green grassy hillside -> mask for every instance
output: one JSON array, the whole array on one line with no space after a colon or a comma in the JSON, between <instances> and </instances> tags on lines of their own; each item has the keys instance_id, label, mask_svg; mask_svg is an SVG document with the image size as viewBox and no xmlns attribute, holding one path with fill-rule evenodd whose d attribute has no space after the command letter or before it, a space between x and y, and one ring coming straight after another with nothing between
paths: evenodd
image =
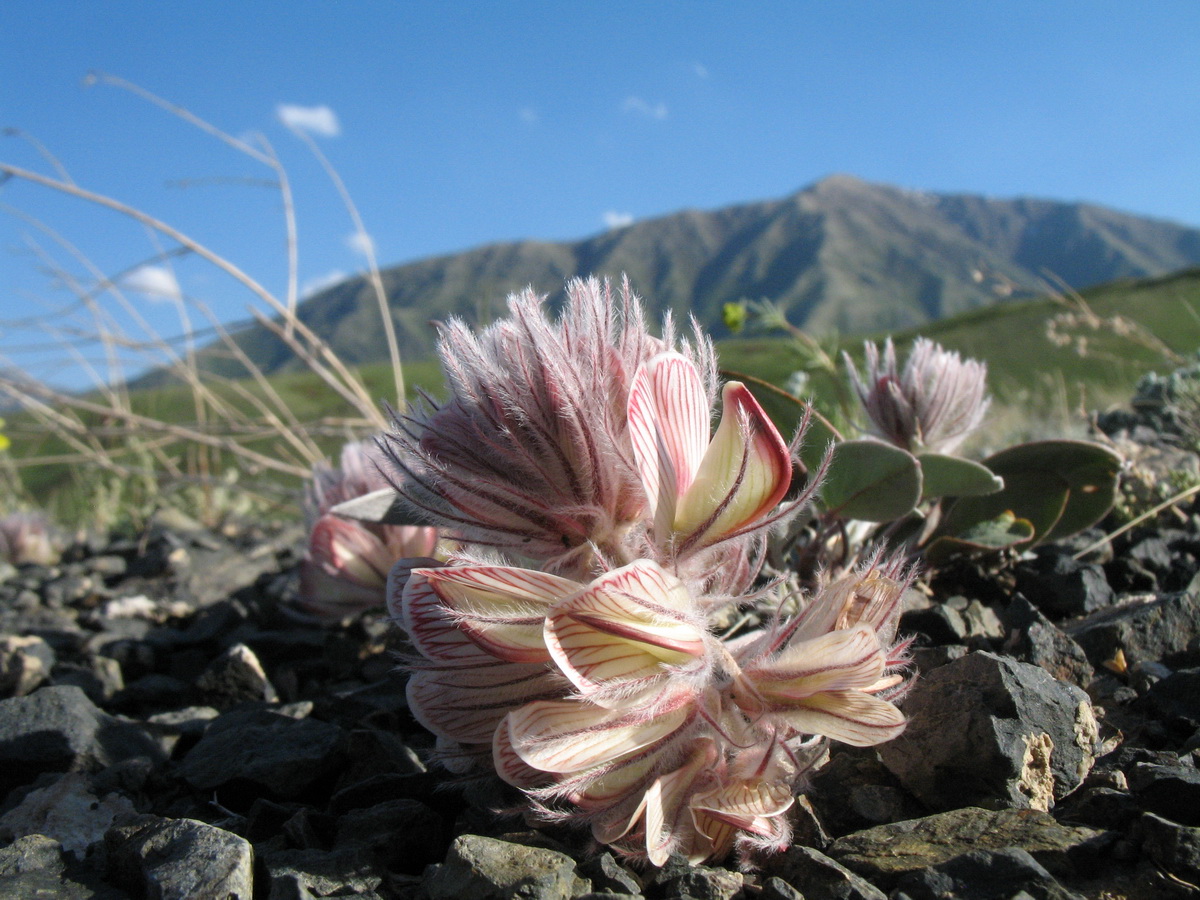
<instances>
[{"instance_id":1,"label":"green grassy hillside","mask_svg":"<svg viewBox=\"0 0 1200 900\"><path fill-rule=\"evenodd\" d=\"M987 362L995 404L990 437L1002 444L1011 437L1068 427L1069 409L1082 405L1092 409L1127 401L1138 378L1150 370L1167 371L1175 366L1169 354L1193 359L1200 344L1200 270L1188 270L1169 277L1113 283L1084 293L1082 305L1051 299L1008 303L969 312L923 327L919 333L961 353ZM323 450L333 457L350 432L346 404L310 372L288 372L273 376L270 382ZM25 497L69 520L84 520L96 502L96 485L105 475L76 461L20 467ZM788 336L766 335L725 340L719 344L722 366L782 385L804 360ZM11 458L18 461L69 454L72 448L26 415L7 415ZM132 403L136 412L167 422L192 423L195 417L190 391L180 385L135 391ZM161 450L187 479L228 468L230 458L211 451L203 462L195 450L176 443ZM144 449L131 459L129 437L98 414L87 420L122 464L161 467ZM239 483L245 485L260 477L283 515L295 510L299 485L296 479L250 472ZM845 395L843 377L816 372L805 391L822 410L834 415L839 392ZM410 395L418 386L440 394L441 374L436 363L420 362L405 366ZM372 364L357 370L372 397L388 398L391 390L391 372L386 364ZM248 443L263 454L287 454L286 443L268 433ZM249 414L252 406L227 386L218 389ZM861 339L846 338L840 347L861 357ZM1046 336L1057 316L1056 330L1069 340L1059 347ZM902 353L917 332L894 335ZM116 479L116 490L130 490L131 479ZM1065 313L1074 316L1075 324L1068 328L1061 320ZM143 495L140 502L153 505L159 498ZM259 390L244 382L241 387L257 395ZM149 485L141 493L153 495Z\"/></svg>"},{"instance_id":2,"label":"green grassy hillside","mask_svg":"<svg viewBox=\"0 0 1200 900\"><path fill-rule=\"evenodd\" d=\"M1095 318L1081 316L1081 307L1064 298L1012 302L972 311L892 336L901 350L917 335L926 336L951 349L988 363L990 388L999 405L1030 404L1035 408L1047 399L1046 391L1065 389L1073 402L1082 396L1092 408L1127 401L1136 380L1149 371L1174 368L1170 353L1193 359L1200 348L1200 269L1190 269L1164 278L1116 282L1084 292L1081 297ZM722 364L728 369L747 372L781 384L803 359L788 340L769 338L741 338L720 343ZM831 402L834 393L830 378L816 376L810 386L817 401ZM858 337L841 340L841 347L860 359L862 342ZM1069 339L1060 347L1047 336L1051 329ZM1075 324L1060 322L1052 329L1051 322L1069 315ZM1122 319L1137 326L1130 331Z\"/></svg>"}]
</instances>

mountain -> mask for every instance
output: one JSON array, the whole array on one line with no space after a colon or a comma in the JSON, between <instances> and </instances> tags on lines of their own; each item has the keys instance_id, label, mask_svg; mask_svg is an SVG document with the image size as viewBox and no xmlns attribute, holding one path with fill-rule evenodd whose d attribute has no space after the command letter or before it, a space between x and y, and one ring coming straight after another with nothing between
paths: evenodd
<instances>
[{"instance_id":1,"label":"mountain","mask_svg":"<svg viewBox=\"0 0 1200 900\"><path fill-rule=\"evenodd\" d=\"M1200 230L1088 204L1034 199L1003 200L974 195L943 195L869 183L847 175L833 175L784 198L706 211L689 210L645 221L575 242L521 241L495 244L386 269L381 273L405 358L428 358L434 341L431 322L456 314L479 323L502 312L506 294L532 284L537 291L558 296L566 279L586 275L628 276L654 317L668 308L681 315L693 314L720 335L722 305L743 298L769 298L786 310L790 321L813 332L859 333L902 330L1011 298L1044 294L1048 280L1078 288L1118 279L1157 276L1200 263ZM387 358L375 297L363 279L355 278L330 288L302 303L299 316L352 365ZM299 366L279 340L259 325L238 333L239 342L266 372Z\"/></svg>"}]
</instances>

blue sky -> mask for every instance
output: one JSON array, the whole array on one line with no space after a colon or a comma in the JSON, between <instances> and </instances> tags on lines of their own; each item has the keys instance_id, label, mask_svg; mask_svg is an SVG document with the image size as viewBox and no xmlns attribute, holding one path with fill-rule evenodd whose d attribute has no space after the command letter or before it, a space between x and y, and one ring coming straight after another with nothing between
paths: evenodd
<instances>
[{"instance_id":1,"label":"blue sky","mask_svg":"<svg viewBox=\"0 0 1200 900\"><path fill-rule=\"evenodd\" d=\"M287 288L279 194L259 184L271 171L123 90L82 84L89 70L104 70L175 102L237 137L265 136L287 168L297 203L301 284L310 286L363 265L352 224L317 160L278 120L282 104L328 156L357 203L382 265L502 240L579 238L633 219L785 195L836 171L912 188L1084 200L1200 226L1200 2L1010 2L585 2L307 2L303 0L192 3L7 0L0 38L0 127L17 128L53 153L79 185L141 208L213 247L281 296ZM107 273L135 265L157 251L144 230L87 204L15 180L0 187L0 320L34 314L53 324L52 311L71 300L41 254L53 253L64 270L82 272L27 215L49 224ZM226 321L244 318L251 296L198 260L181 259L171 273L185 295L203 298ZM0 351L42 378L62 375L62 352L19 350L46 339L0 324ZM0 161L54 176L55 169L28 139L11 135L0 139ZM156 274L146 275L138 301L157 328L174 331L176 315L153 291Z\"/></svg>"}]
</instances>

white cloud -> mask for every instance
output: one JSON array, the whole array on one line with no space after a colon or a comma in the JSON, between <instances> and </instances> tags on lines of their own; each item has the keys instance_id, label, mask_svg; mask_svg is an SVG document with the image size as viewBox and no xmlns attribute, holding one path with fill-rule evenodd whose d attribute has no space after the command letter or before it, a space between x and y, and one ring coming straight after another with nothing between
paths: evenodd
<instances>
[{"instance_id":1,"label":"white cloud","mask_svg":"<svg viewBox=\"0 0 1200 900\"><path fill-rule=\"evenodd\" d=\"M664 103L651 104L639 96L629 96L622 102L622 111L640 115L654 119L661 120L667 118L668 110Z\"/></svg>"},{"instance_id":2,"label":"white cloud","mask_svg":"<svg viewBox=\"0 0 1200 900\"><path fill-rule=\"evenodd\" d=\"M276 109L277 118L287 127L323 137L337 137L341 132L339 121L333 110L325 105L309 107L291 104L279 104Z\"/></svg>"},{"instance_id":3,"label":"white cloud","mask_svg":"<svg viewBox=\"0 0 1200 900\"><path fill-rule=\"evenodd\" d=\"M344 280L349 277L347 273L341 270L333 270L305 281L300 288L300 298L308 298Z\"/></svg>"},{"instance_id":4,"label":"white cloud","mask_svg":"<svg viewBox=\"0 0 1200 900\"><path fill-rule=\"evenodd\" d=\"M532 125L536 124L540 121L540 117L536 109L529 107L523 107L518 112L519 118L523 123Z\"/></svg>"},{"instance_id":5,"label":"white cloud","mask_svg":"<svg viewBox=\"0 0 1200 900\"><path fill-rule=\"evenodd\" d=\"M144 265L133 270L120 279L120 286L126 290L138 293L151 300L180 299L183 295L177 280L171 270L158 266Z\"/></svg>"},{"instance_id":6,"label":"white cloud","mask_svg":"<svg viewBox=\"0 0 1200 900\"><path fill-rule=\"evenodd\" d=\"M366 256L374 251L374 243L372 238L364 232L355 232L345 237L345 243L348 248L359 255Z\"/></svg>"},{"instance_id":7,"label":"white cloud","mask_svg":"<svg viewBox=\"0 0 1200 900\"><path fill-rule=\"evenodd\" d=\"M634 221L632 213L609 210L603 213L602 218L605 226L610 229L618 229L626 227Z\"/></svg>"},{"instance_id":8,"label":"white cloud","mask_svg":"<svg viewBox=\"0 0 1200 900\"><path fill-rule=\"evenodd\" d=\"M693 72L698 78L705 79L709 78L709 72L706 66L696 61L693 65Z\"/></svg>"}]
</instances>

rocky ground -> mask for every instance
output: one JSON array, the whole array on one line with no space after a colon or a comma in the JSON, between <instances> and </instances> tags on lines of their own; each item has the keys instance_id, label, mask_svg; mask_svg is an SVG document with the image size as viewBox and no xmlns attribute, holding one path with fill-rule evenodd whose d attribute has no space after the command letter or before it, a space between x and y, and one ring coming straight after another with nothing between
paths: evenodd
<instances>
[{"instance_id":1,"label":"rocky ground","mask_svg":"<svg viewBox=\"0 0 1200 900\"><path fill-rule=\"evenodd\" d=\"M912 723L901 739L875 750L838 749L795 809L797 844L754 874L673 861L661 870L634 871L572 831L530 829L520 817L494 814L518 799L494 779L458 783L423 763L432 739L409 717L392 654L400 638L372 617L334 628L300 621L289 609L302 534L297 530L212 532L182 518L163 518L139 537L77 542L56 566L0 566L0 841L0 897L298 899L341 896L442 899L619 897L772 900L987 898L1179 898L1200 896L1200 513L1187 506L1076 560L1098 530L994 572L964 565L942 572L905 615L903 629L918 636L919 681L903 706ZM1127 446L1149 490L1169 472L1196 471L1196 457L1129 415L1108 424L1140 441Z\"/></svg>"}]
</instances>

